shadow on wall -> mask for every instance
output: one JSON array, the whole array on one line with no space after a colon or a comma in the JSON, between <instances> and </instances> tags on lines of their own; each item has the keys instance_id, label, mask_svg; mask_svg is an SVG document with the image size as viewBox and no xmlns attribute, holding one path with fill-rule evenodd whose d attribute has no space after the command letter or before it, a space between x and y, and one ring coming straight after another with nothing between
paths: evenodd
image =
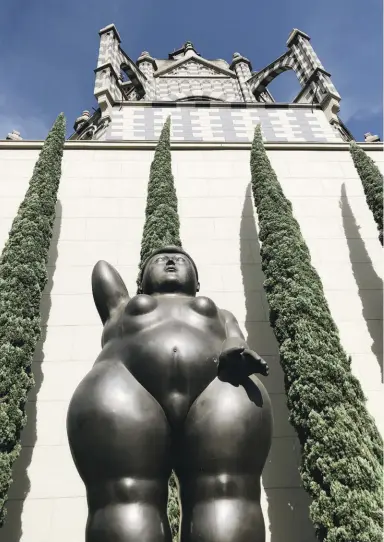
<instances>
[{"instance_id":1,"label":"shadow on wall","mask_svg":"<svg viewBox=\"0 0 384 542\"><path fill-rule=\"evenodd\" d=\"M348 246L350 262L362 304L363 314L369 332L372 339L372 344L371 349L376 358L380 368L381 374L381 380L383 383L383 334L382 323L379 318L383 315L383 284L381 279L376 272L367 251L359 230L360 228L357 223L349 203L344 182L341 188L340 208L342 213L343 226ZM377 315L376 319L372 319L372 310Z\"/></svg>"},{"instance_id":2,"label":"shadow on wall","mask_svg":"<svg viewBox=\"0 0 384 542\"><path fill-rule=\"evenodd\" d=\"M267 535L266 540L272 542L310 542L315 541L314 529L309 519L310 498L301 486L301 482L298 470L300 461L299 443L292 427L289 423L284 386L284 375L277 356L266 355L278 351L278 345L273 333L269 335L260 323L248 320L249 315L256 313L251 306L255 291L260 292L264 306L268 307L263 288L264 276L260 264L246 264L247 247L250 241L255 247L254 253L260 253L260 246L254 219L251 187L247 186L240 228L240 255L247 319L245 324L248 344L268 362L270 369L270 375L262 380L270 395L274 418L274 431L271 449L264 470L262 479L268 502L268 514L269 518L265 518ZM268 522L270 532L268 537Z\"/></svg>"},{"instance_id":3,"label":"shadow on wall","mask_svg":"<svg viewBox=\"0 0 384 542\"><path fill-rule=\"evenodd\" d=\"M37 439L37 397L43 381L42 361L44 358L43 347L46 336L46 328L51 307L51 294L58 253L57 245L61 227L61 220L62 210L60 201L57 201L56 210L56 217L53 230L53 236L50 247L49 255L48 280L44 291L45 299L41 306L41 321L42 331L40 339L35 350L34 361L32 365L35 382L35 386L30 392L26 407L27 417L27 423L21 435L22 450L14 465L13 472L13 481L9 493L9 499L7 503L7 515L4 526L0 530L0 542L20 542L22 535L22 519L24 502L30 490L30 480L28 476L28 469L31 463L35 444ZM34 519L39 522L39 517Z\"/></svg>"}]
</instances>

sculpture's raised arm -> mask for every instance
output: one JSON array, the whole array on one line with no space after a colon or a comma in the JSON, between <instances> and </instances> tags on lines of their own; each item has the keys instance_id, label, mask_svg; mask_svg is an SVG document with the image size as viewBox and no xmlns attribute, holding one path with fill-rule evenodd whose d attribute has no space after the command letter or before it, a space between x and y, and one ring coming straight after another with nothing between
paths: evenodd
<instances>
[{"instance_id":1,"label":"sculpture's raised arm","mask_svg":"<svg viewBox=\"0 0 384 542\"><path fill-rule=\"evenodd\" d=\"M103 324L108 320L115 309L123 302L127 303L129 299L129 295L123 280L120 275L114 267L106 261L100 260L96 264L93 269L92 276L92 290L95 304Z\"/></svg>"},{"instance_id":2,"label":"sculpture's raised arm","mask_svg":"<svg viewBox=\"0 0 384 542\"><path fill-rule=\"evenodd\" d=\"M250 349L246 342L237 320L233 314L229 311L221 309L221 316L225 322L226 338L223 344L221 353L219 359L218 372L218 376L226 380L237 381L252 374L258 373L267 376L269 372L268 364L257 353Z\"/></svg>"}]
</instances>

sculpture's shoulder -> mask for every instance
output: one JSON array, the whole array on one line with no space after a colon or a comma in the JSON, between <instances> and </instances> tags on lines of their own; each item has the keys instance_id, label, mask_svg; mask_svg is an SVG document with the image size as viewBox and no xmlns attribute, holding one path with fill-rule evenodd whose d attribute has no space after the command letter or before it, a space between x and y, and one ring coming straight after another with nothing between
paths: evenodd
<instances>
[{"instance_id":1,"label":"sculpture's shoulder","mask_svg":"<svg viewBox=\"0 0 384 542\"><path fill-rule=\"evenodd\" d=\"M243 335L239 323L237 319L231 311L224 309L220 309L220 317L225 326L227 333L232 336L238 336L243 337Z\"/></svg>"},{"instance_id":2,"label":"sculpture's shoulder","mask_svg":"<svg viewBox=\"0 0 384 542\"><path fill-rule=\"evenodd\" d=\"M232 312L226 309L219 309L220 315L224 322L229 324L232 323L238 323L236 318Z\"/></svg>"}]
</instances>

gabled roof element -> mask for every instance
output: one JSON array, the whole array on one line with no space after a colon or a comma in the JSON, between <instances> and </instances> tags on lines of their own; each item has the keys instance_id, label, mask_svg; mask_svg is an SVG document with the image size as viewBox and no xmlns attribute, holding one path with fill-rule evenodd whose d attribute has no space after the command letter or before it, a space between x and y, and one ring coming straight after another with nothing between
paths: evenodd
<instances>
[{"instance_id":1,"label":"gabled roof element","mask_svg":"<svg viewBox=\"0 0 384 542\"><path fill-rule=\"evenodd\" d=\"M154 75L155 77L166 76L176 76L185 75L191 78L190 68L192 72L196 72L196 68L198 68L199 72L194 74L194 76L225 76L229 77L236 78L235 73L231 70L220 67L213 63L196 55L194 55L186 58L185 57L172 63L161 70L157 71ZM184 70L180 70L180 68L187 68Z\"/></svg>"}]
</instances>

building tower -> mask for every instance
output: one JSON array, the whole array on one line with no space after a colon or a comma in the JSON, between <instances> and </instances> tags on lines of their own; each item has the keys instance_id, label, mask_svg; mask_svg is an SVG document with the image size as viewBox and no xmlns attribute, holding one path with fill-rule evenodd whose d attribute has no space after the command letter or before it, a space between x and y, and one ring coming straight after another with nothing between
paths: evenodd
<instances>
[{"instance_id":1,"label":"building tower","mask_svg":"<svg viewBox=\"0 0 384 542\"><path fill-rule=\"evenodd\" d=\"M145 50L135 62L128 57L121 47L121 40L116 27L112 24L100 30L100 47L97 67L95 71L95 86L94 93L99 105L98 109L91 117L86 110L76 121L71 139L150 141L157 139L166 116L170 114L172 119L172 141L247 143L252 139L255 124L261 123L265 140L269 142L326 142L349 141L352 137L338 116L340 96L312 47L308 34L294 28L287 41L287 51L260 71L253 73L251 61L235 52L231 64L221 59L209 60L202 57L191 42L187 42L179 49L168 55L168 59L156 59ZM293 70L297 76L302 90L290 104L277 104L268 90L268 84L285 70Z\"/></svg>"}]
</instances>

